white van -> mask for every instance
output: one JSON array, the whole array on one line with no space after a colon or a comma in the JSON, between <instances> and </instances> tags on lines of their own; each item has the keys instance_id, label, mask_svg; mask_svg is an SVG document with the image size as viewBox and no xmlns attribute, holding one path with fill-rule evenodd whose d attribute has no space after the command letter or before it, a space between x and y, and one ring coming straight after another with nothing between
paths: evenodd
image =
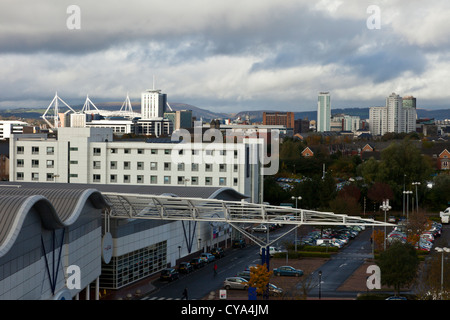
<instances>
[{"instance_id":1,"label":"white van","mask_svg":"<svg viewBox=\"0 0 450 320\"><path fill-rule=\"evenodd\" d=\"M441 222L444 223L448 224L449 223L450 211L450 207L448 207L445 211L441 212L443 211L440 212Z\"/></svg>"},{"instance_id":2,"label":"white van","mask_svg":"<svg viewBox=\"0 0 450 320\"><path fill-rule=\"evenodd\" d=\"M281 250L275 247L269 247L269 253L271 257L276 253L278 253L282 252ZM262 251L263 247L261 247L260 250L260 256L262 256ZM267 247L264 248L267 249Z\"/></svg>"}]
</instances>

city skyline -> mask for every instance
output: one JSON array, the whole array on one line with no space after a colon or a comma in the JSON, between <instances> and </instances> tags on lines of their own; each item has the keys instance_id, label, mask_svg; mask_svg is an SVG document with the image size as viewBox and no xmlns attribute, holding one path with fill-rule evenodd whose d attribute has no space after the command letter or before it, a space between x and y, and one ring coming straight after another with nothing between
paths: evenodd
<instances>
[{"instance_id":1,"label":"city skyline","mask_svg":"<svg viewBox=\"0 0 450 320\"><path fill-rule=\"evenodd\" d=\"M329 91L333 94L333 108L368 107L382 105L385 96L393 91L419 98L417 108L430 109L447 109L450 62L448 51L450 27L446 18L450 12L450 3L439 0L424 3L420 1L360 1L356 3L328 0L315 1L284 1L282 5L270 0L242 4L231 2L221 3L199 0L188 2L174 0L168 2L130 0L126 4L79 1L75 3L64 1L53 2L47 0L38 2L25 1L19 6L13 1L3 1L0 7L0 62L3 66L0 78L0 108L21 107L42 107L48 105L56 91L70 104L83 103L87 93L95 101L121 101L128 93L137 100L143 90L152 86L152 78L156 78L156 88L168 93L171 102L179 102L218 112L237 112L244 110L280 109L296 112L315 110L318 91ZM379 8L379 27L371 28L370 23L377 12ZM79 28L71 28L77 17L72 5L79 9Z\"/></svg>"}]
</instances>

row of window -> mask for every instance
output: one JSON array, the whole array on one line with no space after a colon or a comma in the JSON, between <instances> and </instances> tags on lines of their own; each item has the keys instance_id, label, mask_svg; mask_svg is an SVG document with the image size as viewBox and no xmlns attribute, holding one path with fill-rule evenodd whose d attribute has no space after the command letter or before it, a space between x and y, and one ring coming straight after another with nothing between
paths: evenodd
<instances>
[{"instance_id":1,"label":"row of window","mask_svg":"<svg viewBox=\"0 0 450 320\"><path fill-rule=\"evenodd\" d=\"M179 185L187 185L190 181L190 185L199 185L199 176L192 176L189 178L182 176L176 176L176 183ZM122 181L119 181L119 175L115 174L111 174L109 177L109 182L112 183L131 183L131 175L121 175ZM55 181L58 176L53 173L46 173L46 181ZM227 177L218 177L218 186L227 186ZM154 175L150 175L148 183L151 184L158 184L158 176ZM163 176L163 184L170 184L174 183L171 176ZM25 177L24 172L16 172L16 181L23 181ZM145 183L145 179L144 175L136 175L136 183L143 184ZM38 172L31 172L31 181L39 181L40 177ZM204 185L213 185L213 177L204 177ZM93 182L101 182L101 174L93 174L92 179ZM238 178L233 178L233 186L238 186ZM77 178L79 174L70 174L70 178Z\"/></svg>"},{"instance_id":2,"label":"row of window","mask_svg":"<svg viewBox=\"0 0 450 320\"><path fill-rule=\"evenodd\" d=\"M172 170L172 162L163 162L163 168L166 172ZM40 164L40 160L36 159L31 159L31 168L39 168ZM127 170L131 170L131 161L123 161L122 165L122 169ZM45 160L46 168L54 168L55 163L54 160ZM136 162L136 170L145 170L145 162ZM119 168L118 161L110 161L110 169L114 170ZM213 172L213 164L205 164L203 169L207 172ZM20 168L25 166L25 159L17 159L16 166ZM196 163L191 163L191 171L199 171L200 164ZM93 161L93 169L101 169L101 161ZM158 162L150 162L150 170L158 170ZM184 163L177 163L177 171L184 171L186 167ZM227 172L227 164L219 164L219 172ZM233 168L233 172L238 172L238 165L234 163ZM78 164L78 161L73 160L69 163L73 165Z\"/></svg>"},{"instance_id":3,"label":"row of window","mask_svg":"<svg viewBox=\"0 0 450 320\"><path fill-rule=\"evenodd\" d=\"M213 156L217 151L220 156L225 156L227 150L205 150L205 154L209 156ZM156 149L151 149L149 154L155 155L159 153L160 150L163 154L168 155L172 154L172 149L166 149L162 150ZM46 146L45 149L47 155L53 155L55 152L55 148L52 146ZM31 154L40 154L40 146L31 146ZM17 154L25 154L25 146L17 146ZM101 155L102 148L93 148L93 155ZM120 149L125 154L132 154L134 149L128 148ZM119 154L119 148L112 148L108 150L113 154ZM139 148L136 150L136 154L144 154L146 149ZM200 150L191 150L192 155L199 155ZM78 147L71 147L69 151L78 151ZM179 155L183 155L185 151L181 149L177 151ZM234 152L234 156L237 157L237 150L233 150Z\"/></svg>"}]
</instances>

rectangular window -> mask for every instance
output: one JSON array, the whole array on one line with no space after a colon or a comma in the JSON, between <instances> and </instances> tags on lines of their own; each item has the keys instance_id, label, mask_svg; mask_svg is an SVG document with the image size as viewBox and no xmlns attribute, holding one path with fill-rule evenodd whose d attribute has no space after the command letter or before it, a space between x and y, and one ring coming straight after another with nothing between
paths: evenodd
<instances>
[{"instance_id":1,"label":"rectangular window","mask_svg":"<svg viewBox=\"0 0 450 320\"><path fill-rule=\"evenodd\" d=\"M47 168L53 168L54 166L54 160L47 160L46 162L47 164Z\"/></svg>"},{"instance_id":2,"label":"rectangular window","mask_svg":"<svg viewBox=\"0 0 450 320\"><path fill-rule=\"evenodd\" d=\"M78 151L78 147L70 147L69 150L72 151Z\"/></svg>"},{"instance_id":3,"label":"rectangular window","mask_svg":"<svg viewBox=\"0 0 450 320\"><path fill-rule=\"evenodd\" d=\"M94 156L100 156L101 154L101 148L93 148L93 152Z\"/></svg>"},{"instance_id":4,"label":"rectangular window","mask_svg":"<svg viewBox=\"0 0 450 320\"><path fill-rule=\"evenodd\" d=\"M19 180L24 180L24 173L22 172L17 172L16 175L16 179Z\"/></svg>"},{"instance_id":5,"label":"rectangular window","mask_svg":"<svg viewBox=\"0 0 450 320\"><path fill-rule=\"evenodd\" d=\"M23 154L24 152L24 147L22 146L17 146L17 154Z\"/></svg>"},{"instance_id":6,"label":"rectangular window","mask_svg":"<svg viewBox=\"0 0 450 320\"><path fill-rule=\"evenodd\" d=\"M54 147L47 147L47 155L53 155L54 153Z\"/></svg>"},{"instance_id":7,"label":"rectangular window","mask_svg":"<svg viewBox=\"0 0 450 320\"><path fill-rule=\"evenodd\" d=\"M100 182L101 179L101 175L99 174L94 174L93 177L93 182Z\"/></svg>"},{"instance_id":8,"label":"rectangular window","mask_svg":"<svg viewBox=\"0 0 450 320\"><path fill-rule=\"evenodd\" d=\"M156 162L151 162L150 165L150 170L157 170L158 167L158 163Z\"/></svg>"},{"instance_id":9,"label":"rectangular window","mask_svg":"<svg viewBox=\"0 0 450 320\"><path fill-rule=\"evenodd\" d=\"M137 162L137 170L144 170L144 162Z\"/></svg>"},{"instance_id":10,"label":"rectangular window","mask_svg":"<svg viewBox=\"0 0 450 320\"><path fill-rule=\"evenodd\" d=\"M37 160L33 159L32 162L32 167L34 168L38 168L39 166L39 160Z\"/></svg>"},{"instance_id":11,"label":"rectangular window","mask_svg":"<svg viewBox=\"0 0 450 320\"><path fill-rule=\"evenodd\" d=\"M212 185L212 177L205 177L205 185Z\"/></svg>"},{"instance_id":12,"label":"rectangular window","mask_svg":"<svg viewBox=\"0 0 450 320\"><path fill-rule=\"evenodd\" d=\"M151 176L150 177L150 183L153 184L157 184L157 176L153 175Z\"/></svg>"},{"instance_id":13,"label":"rectangular window","mask_svg":"<svg viewBox=\"0 0 450 320\"><path fill-rule=\"evenodd\" d=\"M224 177L219 177L219 185L224 186L226 185L226 178Z\"/></svg>"},{"instance_id":14,"label":"rectangular window","mask_svg":"<svg viewBox=\"0 0 450 320\"><path fill-rule=\"evenodd\" d=\"M226 172L226 164L219 164L219 171L222 172Z\"/></svg>"},{"instance_id":15,"label":"rectangular window","mask_svg":"<svg viewBox=\"0 0 450 320\"><path fill-rule=\"evenodd\" d=\"M39 154L39 147L33 146L32 149L32 154Z\"/></svg>"},{"instance_id":16,"label":"rectangular window","mask_svg":"<svg viewBox=\"0 0 450 320\"><path fill-rule=\"evenodd\" d=\"M165 155L170 155L171 154L171 150L169 149L165 149L164 152Z\"/></svg>"},{"instance_id":17,"label":"rectangular window","mask_svg":"<svg viewBox=\"0 0 450 320\"><path fill-rule=\"evenodd\" d=\"M117 175L115 174L111 174L110 177L110 182L112 183L116 183L117 181Z\"/></svg>"},{"instance_id":18,"label":"rectangular window","mask_svg":"<svg viewBox=\"0 0 450 320\"><path fill-rule=\"evenodd\" d=\"M17 159L17 165L16 163L17 167L23 167L24 165L24 159Z\"/></svg>"},{"instance_id":19,"label":"rectangular window","mask_svg":"<svg viewBox=\"0 0 450 320\"><path fill-rule=\"evenodd\" d=\"M237 186L238 184L238 178L233 178L233 186Z\"/></svg>"},{"instance_id":20,"label":"rectangular window","mask_svg":"<svg viewBox=\"0 0 450 320\"><path fill-rule=\"evenodd\" d=\"M199 170L199 166L198 163L192 163L191 166L191 171L197 171Z\"/></svg>"},{"instance_id":21,"label":"rectangular window","mask_svg":"<svg viewBox=\"0 0 450 320\"><path fill-rule=\"evenodd\" d=\"M93 161L93 169L101 169L101 162L99 161Z\"/></svg>"},{"instance_id":22,"label":"rectangular window","mask_svg":"<svg viewBox=\"0 0 450 320\"><path fill-rule=\"evenodd\" d=\"M171 169L171 163L169 162L165 162L164 165L164 170L166 171L170 171Z\"/></svg>"},{"instance_id":23,"label":"rectangular window","mask_svg":"<svg viewBox=\"0 0 450 320\"><path fill-rule=\"evenodd\" d=\"M125 154L131 154L131 149L127 148L125 148L124 151Z\"/></svg>"},{"instance_id":24,"label":"rectangular window","mask_svg":"<svg viewBox=\"0 0 450 320\"><path fill-rule=\"evenodd\" d=\"M151 149L151 154L154 155L158 154L158 150L156 149Z\"/></svg>"},{"instance_id":25,"label":"rectangular window","mask_svg":"<svg viewBox=\"0 0 450 320\"><path fill-rule=\"evenodd\" d=\"M32 173L31 179L33 180L31 181L38 181L39 179L39 173Z\"/></svg>"},{"instance_id":26,"label":"rectangular window","mask_svg":"<svg viewBox=\"0 0 450 320\"><path fill-rule=\"evenodd\" d=\"M205 171L210 172L212 171L212 164L205 164Z\"/></svg>"},{"instance_id":27,"label":"rectangular window","mask_svg":"<svg viewBox=\"0 0 450 320\"><path fill-rule=\"evenodd\" d=\"M130 170L131 166L130 162L128 161L126 161L123 163L124 167L123 166L124 170Z\"/></svg>"},{"instance_id":28,"label":"rectangular window","mask_svg":"<svg viewBox=\"0 0 450 320\"><path fill-rule=\"evenodd\" d=\"M140 184L144 183L144 176L142 175L137 175L137 183L142 183Z\"/></svg>"},{"instance_id":29,"label":"rectangular window","mask_svg":"<svg viewBox=\"0 0 450 320\"><path fill-rule=\"evenodd\" d=\"M177 182L179 185L184 184L185 181L184 176L178 176L177 181Z\"/></svg>"},{"instance_id":30,"label":"rectangular window","mask_svg":"<svg viewBox=\"0 0 450 320\"><path fill-rule=\"evenodd\" d=\"M197 176L193 176L192 178L191 176L191 184L194 185L198 185L198 183L199 181Z\"/></svg>"},{"instance_id":31,"label":"rectangular window","mask_svg":"<svg viewBox=\"0 0 450 320\"><path fill-rule=\"evenodd\" d=\"M111 152L112 154L116 154L117 153L117 149L115 148L111 148Z\"/></svg>"},{"instance_id":32,"label":"rectangular window","mask_svg":"<svg viewBox=\"0 0 450 320\"><path fill-rule=\"evenodd\" d=\"M140 154L144 154L144 149L137 149L137 153Z\"/></svg>"},{"instance_id":33,"label":"rectangular window","mask_svg":"<svg viewBox=\"0 0 450 320\"><path fill-rule=\"evenodd\" d=\"M70 164L78 164L78 161L76 160L72 160L71 159Z\"/></svg>"},{"instance_id":34,"label":"rectangular window","mask_svg":"<svg viewBox=\"0 0 450 320\"><path fill-rule=\"evenodd\" d=\"M170 184L171 182L171 177L169 176L164 176L164 184Z\"/></svg>"},{"instance_id":35,"label":"rectangular window","mask_svg":"<svg viewBox=\"0 0 450 320\"><path fill-rule=\"evenodd\" d=\"M49 181L54 181L54 177L55 177L53 173L47 173L46 176L46 180Z\"/></svg>"},{"instance_id":36,"label":"rectangular window","mask_svg":"<svg viewBox=\"0 0 450 320\"><path fill-rule=\"evenodd\" d=\"M184 163L178 163L177 167L178 169L178 171L184 171L185 166Z\"/></svg>"},{"instance_id":37,"label":"rectangular window","mask_svg":"<svg viewBox=\"0 0 450 320\"><path fill-rule=\"evenodd\" d=\"M126 183L130 183L130 175L124 175L123 178L123 182Z\"/></svg>"},{"instance_id":38,"label":"rectangular window","mask_svg":"<svg viewBox=\"0 0 450 320\"><path fill-rule=\"evenodd\" d=\"M110 169L117 169L117 161L111 161L110 164Z\"/></svg>"}]
</instances>

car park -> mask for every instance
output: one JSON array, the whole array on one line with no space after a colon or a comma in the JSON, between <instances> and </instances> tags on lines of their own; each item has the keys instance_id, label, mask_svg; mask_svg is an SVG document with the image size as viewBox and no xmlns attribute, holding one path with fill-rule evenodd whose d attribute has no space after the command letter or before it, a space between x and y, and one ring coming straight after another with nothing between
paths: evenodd
<instances>
[{"instance_id":1,"label":"car park","mask_svg":"<svg viewBox=\"0 0 450 320\"><path fill-rule=\"evenodd\" d=\"M190 260L191 267L192 265L194 269L198 269L202 267L206 264L204 260L200 258L194 258Z\"/></svg>"},{"instance_id":2,"label":"car park","mask_svg":"<svg viewBox=\"0 0 450 320\"><path fill-rule=\"evenodd\" d=\"M275 275L280 276L301 276L303 275L303 271L299 269L295 269L294 267L290 266L281 266L279 267L274 269L273 272Z\"/></svg>"},{"instance_id":3,"label":"car park","mask_svg":"<svg viewBox=\"0 0 450 320\"><path fill-rule=\"evenodd\" d=\"M200 256L200 258L206 262L206 263L210 263L214 261L215 261L215 256L213 254L209 253L202 253Z\"/></svg>"},{"instance_id":4,"label":"car park","mask_svg":"<svg viewBox=\"0 0 450 320\"><path fill-rule=\"evenodd\" d=\"M178 279L179 277L179 272L174 268L166 268L162 270L160 276L160 280L168 281L172 281Z\"/></svg>"},{"instance_id":5,"label":"car park","mask_svg":"<svg viewBox=\"0 0 450 320\"><path fill-rule=\"evenodd\" d=\"M178 268L178 271L181 273L189 273L193 271L193 266L188 262L181 262Z\"/></svg>"},{"instance_id":6,"label":"car park","mask_svg":"<svg viewBox=\"0 0 450 320\"><path fill-rule=\"evenodd\" d=\"M231 289L240 289L247 290L249 286L249 284L247 280L241 277L229 277L224 280L224 285L223 283L224 288L228 290Z\"/></svg>"}]
</instances>

